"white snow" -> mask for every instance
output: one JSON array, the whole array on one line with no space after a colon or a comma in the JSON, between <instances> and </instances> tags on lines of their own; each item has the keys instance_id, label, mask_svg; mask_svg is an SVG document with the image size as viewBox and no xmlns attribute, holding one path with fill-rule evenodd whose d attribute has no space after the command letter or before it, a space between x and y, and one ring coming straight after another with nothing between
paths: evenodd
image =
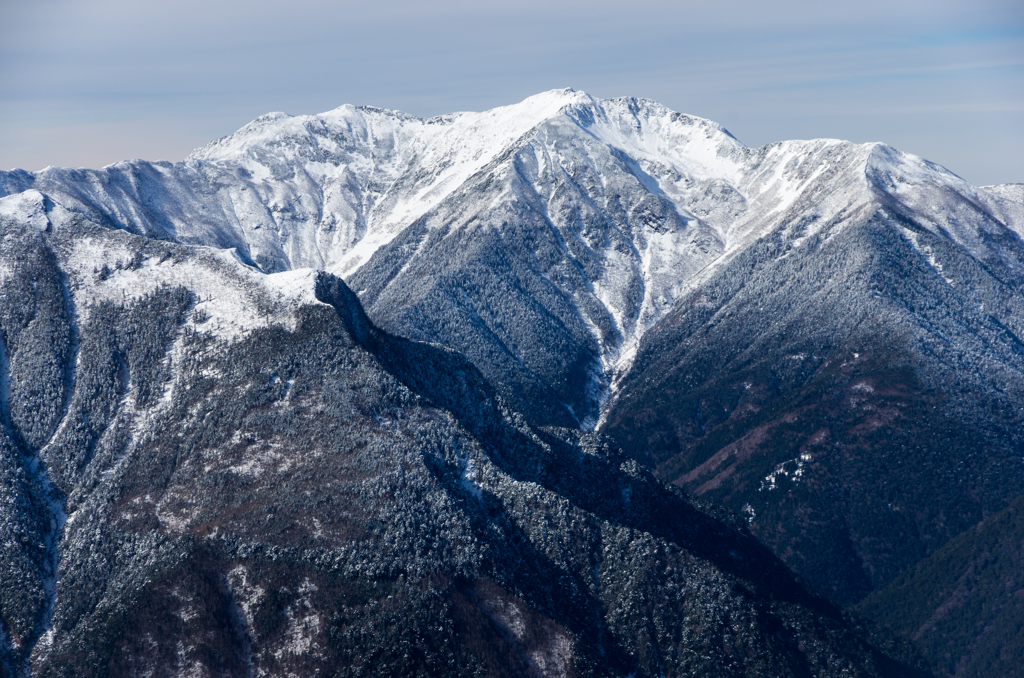
<instances>
[{"instance_id":1,"label":"white snow","mask_svg":"<svg viewBox=\"0 0 1024 678\"><path fill-rule=\"evenodd\" d=\"M759 487L759 491L767 490L772 491L778 488L777 481L780 476L784 476L794 483L799 483L806 471L806 463L812 460L813 456L810 453L804 452L796 458L781 463L775 466L772 472L766 476ZM748 513L749 520L753 520L754 512L752 507ZM790 465L794 465L791 470Z\"/></svg>"},{"instance_id":2,"label":"white snow","mask_svg":"<svg viewBox=\"0 0 1024 678\"><path fill-rule=\"evenodd\" d=\"M135 253L126 239L115 237L86 237L77 240L68 262L68 274L79 283L75 293L80 322L87 322L91 309L102 302L127 303L139 300L165 286L181 286L193 291L197 298L188 324L198 331L210 333L224 340L236 340L254 329L278 323L294 330L295 313L301 306L321 303L314 296L316 270L303 269L268 275L239 263L233 251L208 249L185 260L147 258L138 269L124 268ZM100 271L105 265L110 272L105 279L100 279Z\"/></svg>"},{"instance_id":3,"label":"white snow","mask_svg":"<svg viewBox=\"0 0 1024 678\"><path fill-rule=\"evenodd\" d=\"M459 466L461 470L460 478L460 482L464 488L478 500L482 499L482 489L478 483L478 470L472 457L470 452L467 448L463 454L459 454L458 448L456 448Z\"/></svg>"},{"instance_id":4,"label":"white snow","mask_svg":"<svg viewBox=\"0 0 1024 678\"><path fill-rule=\"evenodd\" d=\"M0 220L5 218L29 225L44 231L51 225L45 209L44 196L37 190L31 189L23 192L0 198Z\"/></svg>"}]
</instances>

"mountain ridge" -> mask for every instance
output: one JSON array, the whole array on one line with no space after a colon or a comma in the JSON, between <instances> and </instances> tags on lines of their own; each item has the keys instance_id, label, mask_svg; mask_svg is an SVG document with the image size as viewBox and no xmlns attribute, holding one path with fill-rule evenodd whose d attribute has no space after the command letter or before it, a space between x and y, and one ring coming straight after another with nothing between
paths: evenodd
<instances>
[{"instance_id":1,"label":"mountain ridge","mask_svg":"<svg viewBox=\"0 0 1024 678\"><path fill-rule=\"evenodd\" d=\"M719 124L670 111L653 101L628 98L600 100L570 89L541 93L518 104L479 114L461 113L424 119L395 111L346 105L317 116L264 115L232 134L195 151L183 163L117 163L104 169L111 177L54 168L38 173L2 173L4 192L35 185L60 190L76 184L110 185L139 206L104 215L100 221L153 236L238 249L243 256L270 272L295 267L325 268L349 277L379 249L465 183L487 164L533 137L537 128L566 118L607 147L636 153L640 161L663 162L666 156L663 148L645 146L644 141L663 137L649 132L640 120L657 122L656 131L680 121L704 133L706 143L688 143L684 157L675 152L673 171L697 180L707 176L733 184L742 183L734 156L782 155L774 164L776 170L790 158L802 157L819 168L831 166L837 153L854 153L853 168L863 163L870 180L880 181L892 166L915 170L920 184L923 167L951 178L949 173L929 163L906 162L907 157L879 144L850 145L841 141L779 142L753 150L742 146ZM159 218L146 212L146 185L168 179L172 169L199 171L205 163L228 164L207 189L217 191L217 183L234 178L244 185L226 198L225 214L190 234L185 217L204 222L203 208L189 204L188 186L201 178L180 179L185 186L176 209L173 195L157 195ZM681 219L707 222L724 255L763 232L763 228L751 228L749 234L717 223L710 210L692 214L678 194L667 195L665 177L652 178L633 160L630 170L648 192L670 199ZM460 124L488 139L500 138L490 155L471 145L453 152L451 142L435 150L432 143ZM412 197L393 198L401 183L423 184L422 173L397 166L420 158L423 162L456 167L457 171L440 172ZM339 155L339 135L349 134L351 145L410 147L394 158L359 155ZM307 161L303 177L290 172L293 189L269 190L254 206L244 194L269 180L287 176L289 166ZM373 164L372 176L363 181L362 201L355 201L340 187L316 188L324 182L350 183L360 164ZM86 186L63 198L94 218L97 198L116 202L114 193L90 198ZM780 187L770 194L768 209L785 211L786 201L799 197L801 187ZM242 222L262 220L281 231L269 239L291 238L291 255L281 249L288 243L263 245L268 224ZM628 333L628 310L600 301L614 315L620 333ZM331 151L342 174L312 176ZM317 233L294 234L296 227L319 215ZM603 371L624 371L615 355L603 360ZM754 179L740 194L758 194L759 178ZM319 203L304 198L296 190L321 195ZM268 156L268 147L285 149L278 158ZM890 162L871 168L881 154ZM391 211L370 224L382 207ZM372 185L382 182L383 191L377 197ZM416 135L405 129L406 125L418 126ZM804 176L802 184L813 183L814 177ZM808 155L825 154L815 161ZM467 134L455 134L459 143Z\"/></svg>"},{"instance_id":2,"label":"mountain ridge","mask_svg":"<svg viewBox=\"0 0 1024 678\"><path fill-rule=\"evenodd\" d=\"M0 213L44 228L52 205L102 224L160 239L226 249L266 274L305 265L332 270L352 286L373 322L391 334L442 344L468 357L505 401L533 424L598 429L662 475L756 517L750 528L824 593L849 604L878 586L1024 488L1013 457L1022 365L1020 292L1024 257L1024 203L1018 185L975 188L943 167L887 146L830 140L788 141L747 149L721 126L638 98L594 99L580 92L557 90L499 110L428 118L348 105L319 116L266 116L176 164L126 163L98 171L0 172ZM941 512L912 490L953 486ZM916 462L903 464L904 447Z\"/></svg>"},{"instance_id":3,"label":"mountain ridge","mask_svg":"<svg viewBox=\"0 0 1024 678\"><path fill-rule=\"evenodd\" d=\"M627 675L838 675L847 670L876 676L921 675L908 648L804 589L793 574L725 511L702 504L663 484L595 433L532 426L506 406L472 363L454 350L397 337L375 327L352 292L338 276L312 270L264 274L222 250L161 241L101 226L44 200L40 220L26 222L0 217L0 328L4 414L0 437L0 571L0 673L13 676L174 675L198 669L223 675Z\"/></svg>"},{"instance_id":4,"label":"mountain ridge","mask_svg":"<svg viewBox=\"0 0 1024 678\"><path fill-rule=\"evenodd\" d=\"M193 152L185 162L170 164L171 167L230 161L233 156L245 155L245 162L234 161L239 166L233 169L250 173L249 181L257 183L272 176L273 170L257 163L250 155L272 141L279 148L283 137L297 143L295 137L306 136L308 149L298 148L291 157L287 152L279 159L289 162L306 159L303 154L315 155L318 150L316 144L330 134L323 134L321 130L311 131L310 127L324 127L332 121L339 127L351 128L356 117L362 116L364 129L358 133L378 146L386 133L375 136L372 128L374 124L373 116L378 115L418 125L423 128L435 127L439 128L450 127L460 120L472 118L471 122L494 112L479 114L462 113L423 119L399 112L363 107L343 106L318 116L285 116L281 113L262 116L232 135L223 138ZM528 99L521 104L495 110L508 112L499 116L499 127L506 126L509 121L518 121L518 126L498 146L492 157L500 155L502 149L519 144L538 126L562 118L570 118L582 129L594 128L595 122L594 112L604 108L621 107L635 117L651 118L652 111L658 114L654 117L667 118L673 121L686 120L687 124L721 136L718 145L725 140L736 141L721 126L706 120L672 112L653 101L629 98L596 100L583 93L570 90L555 90ZM89 175L90 170L62 170L58 168L49 168L39 173L3 172L4 190L8 193L36 184L45 187L48 174L68 173L69 183L85 180L94 183L103 184L115 180ZM729 171L718 156L710 157L708 148L699 149L692 145L688 149L686 170L695 177L735 173ZM276 270L283 265L287 268L309 266L332 269L344 276L351 272L351 266L331 256L329 247L315 262L300 253L295 261L286 258L270 265L269 271ZM749 154L765 153L775 148L783 149L783 155L802 155L808 152L808 146L846 144L835 140L817 140L810 142L778 142L756 149L748 149L735 141L735 147ZM122 215L108 215L108 221L129 230L140 228L160 236L159 223L143 214L128 212ZM629 150L651 150L641 148L642 144L628 142L629 134L619 134L617 139L612 139L625 123L618 119L618 131L614 126L604 125L602 134L594 134L595 138L610 146L629 147ZM482 166L477 162L454 178L444 176L438 183L463 183ZM145 182L145 169L159 171L168 167L168 163L150 163L151 168L135 167L140 174L137 180ZM234 242L243 246L240 250L252 261L260 257L256 250L247 251L245 246L255 247L256 242ZM109 165L104 171L128 171L137 160ZM88 196L83 193L68 197L80 207L88 203ZM187 229L180 233L175 228L167 228L164 235L188 239ZM396 137L394 141L403 141L404 126L384 131ZM224 233L201 233L204 243L208 244ZM432 199L421 200L420 210L428 210L436 204ZM877 149L879 145L854 145L860 153L869 148ZM646 187L658 192L662 188L649 180ZM415 221L418 211L406 214L406 222ZM273 202L269 206L272 217L275 209L284 207ZM55 175L53 183L57 188L62 178ZM803 146L786 152L785 145ZM383 243L374 241L371 253ZM542 115L536 115L533 110L538 107L542 110ZM697 155L707 162L707 167L697 160ZM141 194L136 196L136 202L144 203ZM532 106L535 99L546 106ZM426 137L427 146L436 135ZM453 164L465 164L460 157ZM174 206L165 200L163 206ZM127 177L128 183L132 184L132 177ZM352 247L354 243L350 242L344 246ZM350 169L354 166L350 163L345 166ZM647 139L651 136L644 134L642 138ZM721 240L724 233L717 233Z\"/></svg>"}]
</instances>

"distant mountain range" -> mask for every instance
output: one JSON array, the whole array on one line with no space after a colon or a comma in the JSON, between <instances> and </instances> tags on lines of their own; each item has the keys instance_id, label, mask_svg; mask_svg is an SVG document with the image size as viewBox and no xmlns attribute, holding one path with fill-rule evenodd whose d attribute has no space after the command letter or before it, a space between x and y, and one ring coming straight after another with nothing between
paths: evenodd
<instances>
[{"instance_id":1,"label":"distant mountain range","mask_svg":"<svg viewBox=\"0 0 1024 678\"><path fill-rule=\"evenodd\" d=\"M492 111L422 119L394 111L346 106L318 116L267 115L177 163L123 162L101 170L0 171L6 444L3 491L11 498L1 562L15 586L0 607L7 667L96 663L130 673L165 662L203 661L212 670L312 671L314 658L395 642L386 612L448 623L443 635L402 641L437 654L405 653L388 675L424 666L521 666L511 673L832 675L828 651L859 672L907 672L912 655L804 590L746 534L756 536L817 592L847 606L884 587L953 537L1024 493L1024 268L1024 185L975 188L943 168L883 145L817 139L747 148L720 126L637 98L603 100L561 89ZM783 601L820 628L776 649L765 630L802 622L758 600ZM747 605L767 605L742 644L729 634ZM207 639L181 655L189 615L202 616ZM696 568L755 597L728 603ZM599 524L622 526L617 566ZM684 599L727 615L699 624ZM693 499L658 484L637 462L686 490ZM275 622L263 627L252 611L276 605ZM695 587L679 594L672 571ZM182 602L204 586L208 601ZM689 566L664 560L676 548Z\"/></svg>"}]
</instances>

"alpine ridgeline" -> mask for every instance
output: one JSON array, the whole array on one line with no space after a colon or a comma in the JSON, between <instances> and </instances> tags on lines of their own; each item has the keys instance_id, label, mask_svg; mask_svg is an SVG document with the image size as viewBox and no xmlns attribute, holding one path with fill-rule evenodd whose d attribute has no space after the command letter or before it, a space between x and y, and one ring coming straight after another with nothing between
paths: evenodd
<instances>
[{"instance_id":1,"label":"alpine ridgeline","mask_svg":"<svg viewBox=\"0 0 1024 678\"><path fill-rule=\"evenodd\" d=\"M462 353L529 424L597 429L663 478L743 512L750 530L817 589L843 604L854 603L1024 491L1024 466L1020 461L1024 415L1023 186L974 187L937 165L886 146L828 140L790 141L749 149L715 123L670 111L657 103L629 98L603 100L562 89L491 111L423 119L393 111L346 106L318 116L267 115L175 164L131 161L101 169L0 172L0 211L19 223L45 222L47 211L60 208L102 226L174 243L232 250L237 260L271 274L307 267L329 271L347 281L376 325L393 334L444 345Z\"/></svg>"},{"instance_id":2,"label":"alpine ridgeline","mask_svg":"<svg viewBox=\"0 0 1024 678\"><path fill-rule=\"evenodd\" d=\"M44 197L16 220L1 216L2 429L0 433L0 674L7 676L607 676L764 676L923 675L900 661L907 650L803 588L789 569L743 529L742 521L663 484L596 433L533 426L508 409L473 364L451 349L395 337L374 327L343 280L310 269L266 274L242 263L231 251L169 243L98 225Z\"/></svg>"}]
</instances>

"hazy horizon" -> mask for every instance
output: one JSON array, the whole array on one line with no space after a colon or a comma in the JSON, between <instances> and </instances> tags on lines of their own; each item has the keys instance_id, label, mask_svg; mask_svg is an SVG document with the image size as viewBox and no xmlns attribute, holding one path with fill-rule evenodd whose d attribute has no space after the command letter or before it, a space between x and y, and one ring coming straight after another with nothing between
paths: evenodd
<instances>
[{"instance_id":1,"label":"hazy horizon","mask_svg":"<svg viewBox=\"0 0 1024 678\"><path fill-rule=\"evenodd\" d=\"M833 8L805 2L758 3L742 0L709 6L648 1L626 7L606 2L519 3L492 7L457 0L424 6L404 0L369 5L299 0L286 8L264 0L247 3L185 0L172 6L152 7L120 0L7 0L0 10L0 168L40 169L47 165L98 167L129 158L181 161L193 149L232 132L263 113L314 114L348 103L397 109L423 116L508 105L550 88L573 87L597 97L634 96L656 100L675 110L715 120L750 147L785 139L827 137L885 142L943 165L974 184L1024 182L1024 8L1011 1L870 2Z\"/></svg>"}]
</instances>

